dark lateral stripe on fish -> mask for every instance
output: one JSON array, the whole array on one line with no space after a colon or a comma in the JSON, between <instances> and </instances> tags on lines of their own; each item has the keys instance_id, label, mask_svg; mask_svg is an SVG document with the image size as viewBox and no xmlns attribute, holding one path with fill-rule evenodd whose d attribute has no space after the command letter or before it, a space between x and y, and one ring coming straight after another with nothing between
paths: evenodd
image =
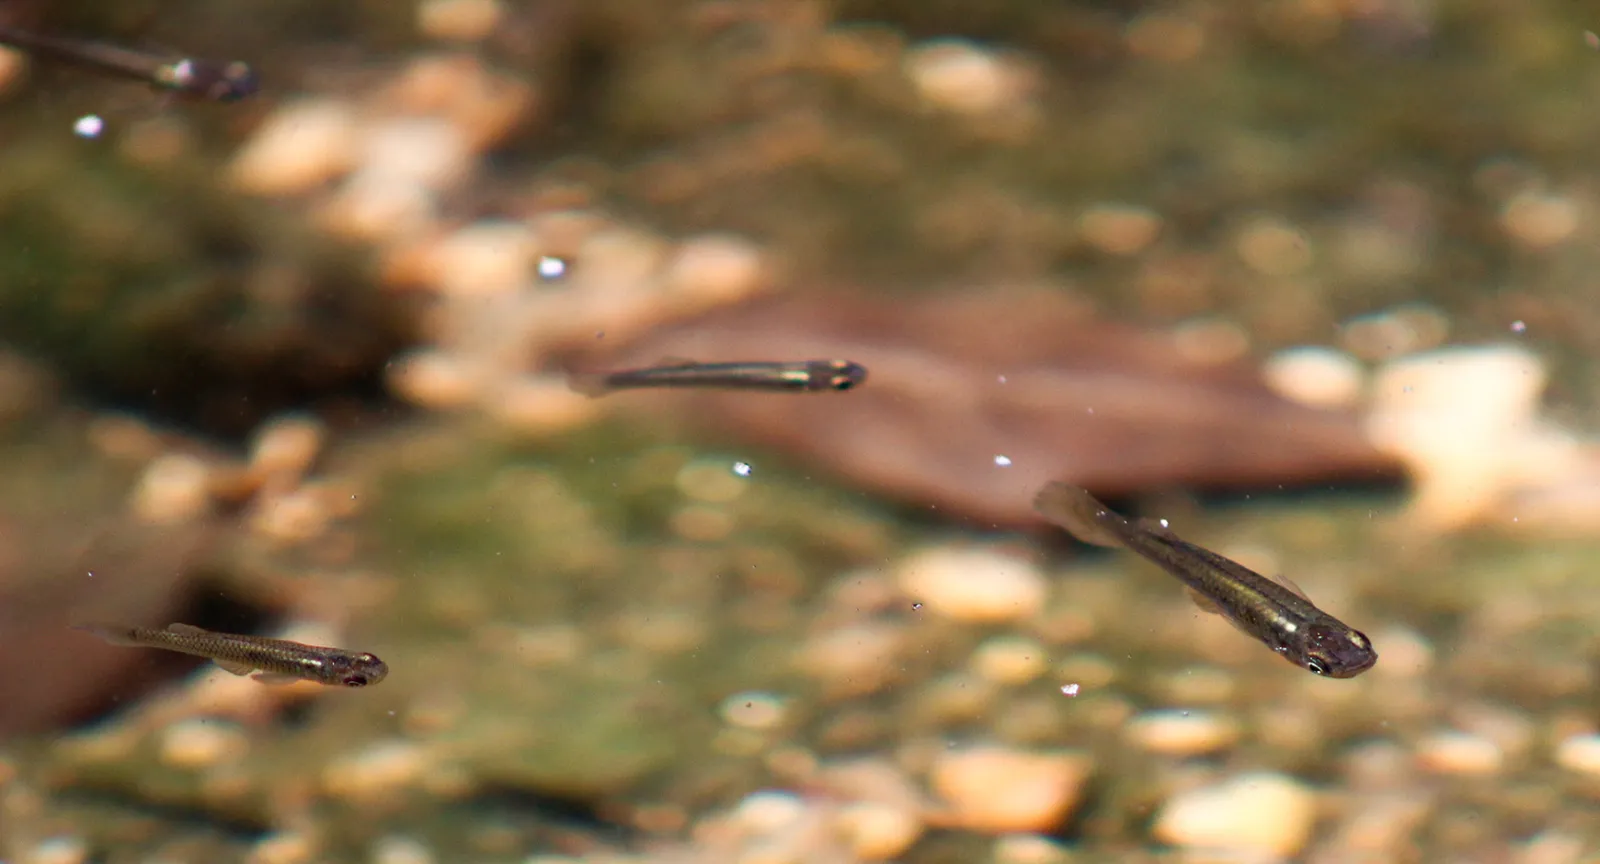
<instances>
[{"instance_id":1,"label":"dark lateral stripe on fish","mask_svg":"<svg viewBox=\"0 0 1600 864\"><path fill-rule=\"evenodd\" d=\"M1124 547L1151 561L1187 585L1204 607L1217 613L1288 660L1316 674L1338 678L1354 677L1374 665L1378 655L1365 635L1317 607L1295 587L1257 573L1232 560L1180 538L1163 525L1145 520L1132 521L1105 506L1083 488L1063 483L1049 483L1034 498L1036 513L1087 544Z\"/></svg>"},{"instance_id":2,"label":"dark lateral stripe on fish","mask_svg":"<svg viewBox=\"0 0 1600 864\"><path fill-rule=\"evenodd\" d=\"M643 388L699 388L794 392L844 391L852 389L866 380L867 370L859 364L844 360L812 360L793 362L770 362L674 363L645 368L619 371L569 374L569 384L575 391L594 396L619 390Z\"/></svg>"},{"instance_id":3,"label":"dark lateral stripe on fish","mask_svg":"<svg viewBox=\"0 0 1600 864\"><path fill-rule=\"evenodd\" d=\"M386 677L389 667L373 654L264 637L213 632L191 625L175 623L162 630L95 622L75 624L72 628L94 634L112 645L164 649L209 659L233 674L246 674L259 669L263 680L305 679L328 685L359 687L377 683Z\"/></svg>"}]
</instances>

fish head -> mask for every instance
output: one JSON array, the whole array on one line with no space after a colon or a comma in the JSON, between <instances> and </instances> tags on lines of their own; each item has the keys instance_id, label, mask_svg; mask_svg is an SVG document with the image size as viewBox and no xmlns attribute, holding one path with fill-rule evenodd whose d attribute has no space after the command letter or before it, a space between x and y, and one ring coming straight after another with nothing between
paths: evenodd
<instances>
[{"instance_id":1,"label":"fish head","mask_svg":"<svg viewBox=\"0 0 1600 864\"><path fill-rule=\"evenodd\" d=\"M1357 630L1337 623L1316 622L1305 625L1299 655L1306 668L1315 674L1336 678L1351 678L1372 667L1378 656L1368 638Z\"/></svg>"},{"instance_id":2,"label":"fish head","mask_svg":"<svg viewBox=\"0 0 1600 864\"><path fill-rule=\"evenodd\" d=\"M348 687L363 687L378 683L388 675L388 668L386 663L371 653L360 652L343 654L329 660L324 668L323 677L327 682Z\"/></svg>"},{"instance_id":3,"label":"fish head","mask_svg":"<svg viewBox=\"0 0 1600 864\"><path fill-rule=\"evenodd\" d=\"M867 370L858 363L842 360L833 360L818 364L818 368L813 369L813 380L822 382L822 386L829 390L842 391L853 389L866 379Z\"/></svg>"}]
</instances>

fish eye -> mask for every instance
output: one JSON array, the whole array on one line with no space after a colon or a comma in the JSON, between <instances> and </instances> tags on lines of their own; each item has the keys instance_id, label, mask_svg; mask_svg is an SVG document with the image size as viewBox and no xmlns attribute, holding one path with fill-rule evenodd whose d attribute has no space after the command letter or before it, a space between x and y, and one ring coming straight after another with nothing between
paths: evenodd
<instances>
[{"instance_id":1,"label":"fish eye","mask_svg":"<svg viewBox=\"0 0 1600 864\"><path fill-rule=\"evenodd\" d=\"M832 384L832 389L842 391L851 389L855 386L856 382L852 377L845 375L839 375L834 377Z\"/></svg>"},{"instance_id":2,"label":"fish eye","mask_svg":"<svg viewBox=\"0 0 1600 864\"><path fill-rule=\"evenodd\" d=\"M353 674L345 677L341 683L349 687L361 687L366 686L369 682L367 676L360 674Z\"/></svg>"},{"instance_id":3,"label":"fish eye","mask_svg":"<svg viewBox=\"0 0 1600 864\"><path fill-rule=\"evenodd\" d=\"M1328 666L1321 660L1315 657L1307 658L1306 663L1308 670L1317 675L1327 675L1330 671Z\"/></svg>"}]
</instances>

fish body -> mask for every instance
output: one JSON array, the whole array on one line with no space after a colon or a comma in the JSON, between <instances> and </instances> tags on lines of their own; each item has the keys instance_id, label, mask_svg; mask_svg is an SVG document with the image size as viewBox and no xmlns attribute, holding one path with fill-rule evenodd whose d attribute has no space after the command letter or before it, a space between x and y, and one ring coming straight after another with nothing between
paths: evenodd
<instances>
[{"instance_id":1,"label":"fish body","mask_svg":"<svg viewBox=\"0 0 1600 864\"><path fill-rule=\"evenodd\" d=\"M868 371L859 364L844 360L813 360L794 362L752 362L706 363L679 362L648 368L601 373L573 374L569 379L574 390L591 395L598 395L617 390L643 388L674 388L683 387L801 392L842 391L854 388L865 380Z\"/></svg>"},{"instance_id":2,"label":"fish body","mask_svg":"<svg viewBox=\"0 0 1600 864\"><path fill-rule=\"evenodd\" d=\"M293 680L308 680L331 686L360 687L378 683L388 674L387 665L373 654L257 636L219 633L176 622L163 629L93 623L73 627L96 635L113 645L159 648L211 659L224 669L234 674L243 675L259 670L258 679L271 683Z\"/></svg>"},{"instance_id":3,"label":"fish body","mask_svg":"<svg viewBox=\"0 0 1600 864\"><path fill-rule=\"evenodd\" d=\"M219 102L234 102L254 94L259 88L259 80L249 65L241 62L216 63L195 58L168 58L104 44L43 35L0 25L0 44L9 45L33 55L122 77L144 81L156 87L188 97Z\"/></svg>"},{"instance_id":4,"label":"fish body","mask_svg":"<svg viewBox=\"0 0 1600 864\"><path fill-rule=\"evenodd\" d=\"M1134 521L1112 511L1081 488L1062 483L1046 484L1033 501L1037 513L1088 544L1126 548L1157 564L1188 586L1204 608L1219 614L1290 661L1319 675L1337 678L1355 677L1375 664L1377 656L1368 637L1315 606L1293 586L1274 581L1212 551L1180 539L1163 525L1145 520Z\"/></svg>"}]
</instances>

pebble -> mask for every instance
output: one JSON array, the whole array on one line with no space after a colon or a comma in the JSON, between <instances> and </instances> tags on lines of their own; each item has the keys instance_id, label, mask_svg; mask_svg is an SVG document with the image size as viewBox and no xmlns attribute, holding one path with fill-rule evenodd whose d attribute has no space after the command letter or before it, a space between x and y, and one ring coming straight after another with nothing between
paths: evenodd
<instances>
[{"instance_id":1,"label":"pebble","mask_svg":"<svg viewBox=\"0 0 1600 864\"><path fill-rule=\"evenodd\" d=\"M88 849L86 841L81 838L72 836L55 836L40 841L24 853L20 860L21 864L80 864L88 860Z\"/></svg>"},{"instance_id":2,"label":"pebble","mask_svg":"<svg viewBox=\"0 0 1600 864\"><path fill-rule=\"evenodd\" d=\"M964 40L951 39L928 42L907 52L904 59L904 70L921 98L931 107L957 114L976 116L988 115L1015 104L1023 94L1021 77L994 53Z\"/></svg>"},{"instance_id":3,"label":"pebble","mask_svg":"<svg viewBox=\"0 0 1600 864\"><path fill-rule=\"evenodd\" d=\"M930 769L930 787L949 808L945 816L953 826L988 834L1004 834L1016 832L1048 832L1059 827L1079 801L1091 768L1089 760L1080 753L1067 751L1031 751L988 745L938 753Z\"/></svg>"},{"instance_id":4,"label":"pebble","mask_svg":"<svg viewBox=\"0 0 1600 864\"><path fill-rule=\"evenodd\" d=\"M364 168L354 172L315 210L314 221L320 228L339 238L377 244L396 244L425 233L437 220L438 203L435 194L416 182L405 182Z\"/></svg>"},{"instance_id":5,"label":"pebble","mask_svg":"<svg viewBox=\"0 0 1600 864\"><path fill-rule=\"evenodd\" d=\"M301 864L314 860L318 852L317 843L309 831L294 831L290 830L268 834L256 843L245 859L246 864Z\"/></svg>"},{"instance_id":6,"label":"pebble","mask_svg":"<svg viewBox=\"0 0 1600 864\"><path fill-rule=\"evenodd\" d=\"M1577 204L1568 197L1534 192L1526 192L1515 196L1504 206L1500 219L1503 228L1511 238L1527 249L1542 250L1556 246L1568 240L1579 228L1580 212Z\"/></svg>"},{"instance_id":7,"label":"pebble","mask_svg":"<svg viewBox=\"0 0 1600 864\"><path fill-rule=\"evenodd\" d=\"M158 525L180 524L202 515L210 506L209 484L210 470L205 461L193 455L173 453L161 456L148 465L133 493L132 506L135 516L148 523Z\"/></svg>"},{"instance_id":8,"label":"pebble","mask_svg":"<svg viewBox=\"0 0 1600 864\"><path fill-rule=\"evenodd\" d=\"M1048 585L1045 575L1031 563L1023 559L980 547L939 546L913 553L900 561L895 568L896 582L907 597L923 603L926 610L960 621L977 622L1021 621L1035 617L1041 612L1047 599Z\"/></svg>"},{"instance_id":9,"label":"pebble","mask_svg":"<svg viewBox=\"0 0 1600 864\"><path fill-rule=\"evenodd\" d=\"M252 443L249 462L251 470L263 476L283 478L293 484L308 473L324 445L327 435L326 427L315 418L304 416L275 418L257 430Z\"/></svg>"},{"instance_id":10,"label":"pebble","mask_svg":"<svg viewBox=\"0 0 1600 864\"><path fill-rule=\"evenodd\" d=\"M1263 374L1267 385L1284 397L1306 405L1322 408L1348 408L1354 406L1362 394L1365 383L1365 373L1359 362L1353 357L1335 349L1311 346L1287 349L1272 356L1264 363Z\"/></svg>"},{"instance_id":11,"label":"pebble","mask_svg":"<svg viewBox=\"0 0 1600 864\"><path fill-rule=\"evenodd\" d=\"M1311 240L1301 230L1284 220L1271 216L1254 219L1241 229L1235 240L1236 252L1248 267L1261 274L1274 277L1286 277L1301 274L1312 262Z\"/></svg>"},{"instance_id":12,"label":"pebble","mask_svg":"<svg viewBox=\"0 0 1600 864\"><path fill-rule=\"evenodd\" d=\"M745 238L724 234L711 234L686 239L678 244L667 262L663 279L665 288L685 300L691 308L700 308L726 304L747 298L761 290L768 280L766 263L760 247Z\"/></svg>"},{"instance_id":13,"label":"pebble","mask_svg":"<svg viewBox=\"0 0 1600 864\"><path fill-rule=\"evenodd\" d=\"M432 864L436 859L432 851L423 843L413 838L402 836L391 835L380 838L373 843L370 854L370 864Z\"/></svg>"},{"instance_id":14,"label":"pebble","mask_svg":"<svg viewBox=\"0 0 1600 864\"><path fill-rule=\"evenodd\" d=\"M419 32L432 39L463 43L477 42L488 38L501 23L505 11L498 0L425 0L417 7L417 24Z\"/></svg>"},{"instance_id":15,"label":"pebble","mask_svg":"<svg viewBox=\"0 0 1600 864\"><path fill-rule=\"evenodd\" d=\"M390 740L372 744L350 755L335 759L324 768L322 775L323 786L332 797L361 801L377 801L416 785L428 770L429 761L420 745L400 740Z\"/></svg>"},{"instance_id":16,"label":"pebble","mask_svg":"<svg viewBox=\"0 0 1600 864\"><path fill-rule=\"evenodd\" d=\"M485 388L485 375L479 370L442 350L419 349L400 356L390 362L386 370L387 387L399 398L418 407L441 411L465 408L476 403Z\"/></svg>"},{"instance_id":17,"label":"pebble","mask_svg":"<svg viewBox=\"0 0 1600 864\"><path fill-rule=\"evenodd\" d=\"M1148 208L1125 204L1107 203L1091 206L1079 217L1078 228L1085 241L1104 253L1120 256L1131 256L1143 251L1156 239L1162 228L1161 217Z\"/></svg>"},{"instance_id":18,"label":"pebble","mask_svg":"<svg viewBox=\"0 0 1600 864\"><path fill-rule=\"evenodd\" d=\"M1588 733L1573 735L1565 738L1557 744L1554 755L1556 763L1565 769L1594 776L1600 777L1600 734Z\"/></svg>"},{"instance_id":19,"label":"pebble","mask_svg":"<svg viewBox=\"0 0 1600 864\"><path fill-rule=\"evenodd\" d=\"M256 535L282 545L295 545L323 536L332 520L323 495L315 488L297 490L260 499L249 520L251 531Z\"/></svg>"},{"instance_id":20,"label":"pebble","mask_svg":"<svg viewBox=\"0 0 1600 864\"><path fill-rule=\"evenodd\" d=\"M1438 774L1466 776L1481 776L1498 773L1504 762L1504 752L1495 742L1484 737L1460 731L1448 730L1430 734L1417 743L1416 752L1417 763L1425 769Z\"/></svg>"},{"instance_id":21,"label":"pebble","mask_svg":"<svg viewBox=\"0 0 1600 864\"><path fill-rule=\"evenodd\" d=\"M876 802L852 802L841 807L835 819L835 827L843 836L851 849L859 859L870 861L883 861L896 859L919 839L924 829L923 821L915 810Z\"/></svg>"},{"instance_id":22,"label":"pebble","mask_svg":"<svg viewBox=\"0 0 1600 864\"><path fill-rule=\"evenodd\" d=\"M233 184L243 191L260 195L285 196L309 192L347 172L354 166L359 146L359 128L352 108L344 103L331 100L301 100L282 105L261 124L252 140L241 149L228 169Z\"/></svg>"},{"instance_id":23,"label":"pebble","mask_svg":"<svg viewBox=\"0 0 1600 864\"><path fill-rule=\"evenodd\" d=\"M492 388L482 407L485 413L508 432L536 439L563 433L586 426L597 418L601 411L600 402L573 391L564 378L552 375L523 374L512 377Z\"/></svg>"},{"instance_id":24,"label":"pebble","mask_svg":"<svg viewBox=\"0 0 1600 864\"><path fill-rule=\"evenodd\" d=\"M1177 756L1195 756L1226 750L1239 741L1240 731L1238 723L1230 718L1209 712L1170 710L1146 711L1135 717L1126 728L1126 735L1133 744L1148 752Z\"/></svg>"},{"instance_id":25,"label":"pebble","mask_svg":"<svg viewBox=\"0 0 1600 864\"><path fill-rule=\"evenodd\" d=\"M1056 838L1030 833L1002 835L995 842L992 859L996 864L1066 864L1073 859L1072 853Z\"/></svg>"},{"instance_id":26,"label":"pebble","mask_svg":"<svg viewBox=\"0 0 1600 864\"><path fill-rule=\"evenodd\" d=\"M393 182L416 184L431 191L439 191L456 185L472 172L475 161L467 135L453 122L445 118L404 116L384 120L364 130L358 163L363 171Z\"/></svg>"},{"instance_id":27,"label":"pebble","mask_svg":"<svg viewBox=\"0 0 1600 864\"><path fill-rule=\"evenodd\" d=\"M830 694L836 697L864 695L880 690L898 677L901 664L899 657L905 646L905 631L899 626L885 622L873 622L830 629L812 636L801 647L797 655L797 662L801 670L823 682Z\"/></svg>"},{"instance_id":28,"label":"pebble","mask_svg":"<svg viewBox=\"0 0 1600 864\"><path fill-rule=\"evenodd\" d=\"M1316 808L1314 793L1300 781L1282 774L1266 772L1243 775L1212 785L1181 792L1164 803L1155 817L1153 833L1160 841L1179 847L1288 858L1297 854L1306 844L1314 827Z\"/></svg>"},{"instance_id":29,"label":"pebble","mask_svg":"<svg viewBox=\"0 0 1600 864\"><path fill-rule=\"evenodd\" d=\"M980 677L995 683L1010 686L1020 686L1035 680L1049 668L1049 657L1044 647L1033 640L1016 636L1000 636L987 639L975 649L970 661L971 667Z\"/></svg>"},{"instance_id":30,"label":"pebble","mask_svg":"<svg viewBox=\"0 0 1600 864\"><path fill-rule=\"evenodd\" d=\"M225 762L233 762L242 758L249 749L249 739L239 727L232 723L210 718L195 718L178 722L166 728L161 735L159 757L163 763L180 768L199 769Z\"/></svg>"},{"instance_id":31,"label":"pebble","mask_svg":"<svg viewBox=\"0 0 1600 864\"><path fill-rule=\"evenodd\" d=\"M1374 387L1374 405L1366 427L1373 442L1406 462L1416 488L1408 516L1423 530L1448 530L1492 515L1510 487L1549 481L1572 472L1582 455L1573 439L1538 421L1538 409L1547 374L1538 358L1518 346L1495 346L1445 349L1393 361L1378 372Z\"/></svg>"},{"instance_id":32,"label":"pebble","mask_svg":"<svg viewBox=\"0 0 1600 864\"><path fill-rule=\"evenodd\" d=\"M729 696L722 703L718 713L728 725L754 730L770 730L782 724L786 715L784 699L774 694L762 692L741 692Z\"/></svg>"},{"instance_id":33,"label":"pebble","mask_svg":"<svg viewBox=\"0 0 1600 864\"><path fill-rule=\"evenodd\" d=\"M521 222L493 220L482 220L452 232L436 240L428 251L426 269L435 288L450 296L476 296L514 292L522 289L530 280L539 251L537 236L531 227Z\"/></svg>"}]
</instances>

